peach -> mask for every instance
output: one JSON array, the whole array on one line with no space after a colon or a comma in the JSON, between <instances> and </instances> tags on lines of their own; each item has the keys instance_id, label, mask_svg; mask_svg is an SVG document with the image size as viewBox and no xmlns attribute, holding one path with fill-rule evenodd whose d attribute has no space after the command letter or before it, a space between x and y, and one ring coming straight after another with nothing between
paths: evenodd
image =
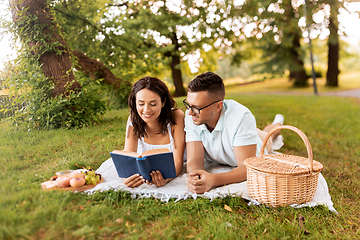
<instances>
[{"instance_id":1,"label":"peach","mask_svg":"<svg viewBox=\"0 0 360 240\"><path fill-rule=\"evenodd\" d=\"M56 182L57 186L61 188L70 186L70 182L71 178L69 177L58 177L56 180Z\"/></svg>"},{"instance_id":2,"label":"peach","mask_svg":"<svg viewBox=\"0 0 360 240\"><path fill-rule=\"evenodd\" d=\"M72 178L70 181L70 185L73 187L78 188L76 187L81 187L85 185L85 178L81 177L77 178Z\"/></svg>"}]
</instances>

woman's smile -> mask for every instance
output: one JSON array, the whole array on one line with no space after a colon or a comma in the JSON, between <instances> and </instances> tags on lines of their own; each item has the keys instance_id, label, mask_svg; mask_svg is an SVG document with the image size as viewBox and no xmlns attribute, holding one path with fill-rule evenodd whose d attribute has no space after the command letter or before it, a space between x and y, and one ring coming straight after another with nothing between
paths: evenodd
<instances>
[{"instance_id":1,"label":"woman's smile","mask_svg":"<svg viewBox=\"0 0 360 240\"><path fill-rule=\"evenodd\" d=\"M143 114L141 115L145 118L150 118L154 115L152 114Z\"/></svg>"}]
</instances>

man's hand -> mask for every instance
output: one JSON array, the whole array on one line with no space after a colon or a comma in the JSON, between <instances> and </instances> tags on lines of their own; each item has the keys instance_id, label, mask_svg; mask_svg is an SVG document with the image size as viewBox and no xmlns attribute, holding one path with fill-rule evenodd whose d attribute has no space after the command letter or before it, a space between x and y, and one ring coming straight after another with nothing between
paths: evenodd
<instances>
[{"instance_id":1,"label":"man's hand","mask_svg":"<svg viewBox=\"0 0 360 240\"><path fill-rule=\"evenodd\" d=\"M201 194L208 191L214 186L212 173L211 174L203 170L197 170L189 174L189 176L186 181L188 189L192 192L194 193Z\"/></svg>"},{"instance_id":2,"label":"man's hand","mask_svg":"<svg viewBox=\"0 0 360 240\"><path fill-rule=\"evenodd\" d=\"M132 188L137 187L143 184L144 182L145 184L145 179L139 174L135 174L127 178L124 178L124 182L127 187L131 187Z\"/></svg>"},{"instance_id":3,"label":"man's hand","mask_svg":"<svg viewBox=\"0 0 360 240\"><path fill-rule=\"evenodd\" d=\"M156 185L158 187L165 185L169 180L168 179L164 179L160 171L156 170L158 171L152 171L150 174L152 180L152 184ZM150 184L147 180L146 183L150 185Z\"/></svg>"}]
</instances>

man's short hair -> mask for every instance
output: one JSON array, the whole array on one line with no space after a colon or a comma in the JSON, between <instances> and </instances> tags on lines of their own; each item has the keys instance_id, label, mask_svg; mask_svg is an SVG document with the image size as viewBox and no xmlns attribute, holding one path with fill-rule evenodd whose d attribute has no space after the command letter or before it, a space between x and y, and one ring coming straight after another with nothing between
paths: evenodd
<instances>
[{"instance_id":1,"label":"man's short hair","mask_svg":"<svg viewBox=\"0 0 360 240\"><path fill-rule=\"evenodd\" d=\"M225 87L222 78L216 74L212 72L207 72L199 75L191 81L188 85L188 91L191 92L195 92L206 91L211 94L217 96L218 96L223 100L225 96Z\"/></svg>"}]
</instances>

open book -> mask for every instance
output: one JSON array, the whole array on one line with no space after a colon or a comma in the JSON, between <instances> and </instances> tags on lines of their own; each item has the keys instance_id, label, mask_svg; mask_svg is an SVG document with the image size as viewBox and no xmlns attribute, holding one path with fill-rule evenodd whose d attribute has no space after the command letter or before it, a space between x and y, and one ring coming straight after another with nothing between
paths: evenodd
<instances>
[{"instance_id":1,"label":"open book","mask_svg":"<svg viewBox=\"0 0 360 240\"><path fill-rule=\"evenodd\" d=\"M113 161L118 174L122 178L126 178L138 173L151 183L151 179L150 172L158 170L160 171L164 179L172 178L176 178L176 173L174 161L173 157L173 153L166 149L155 149L151 150L148 150L139 155L133 152L121 151L110 152Z\"/></svg>"}]
</instances>

